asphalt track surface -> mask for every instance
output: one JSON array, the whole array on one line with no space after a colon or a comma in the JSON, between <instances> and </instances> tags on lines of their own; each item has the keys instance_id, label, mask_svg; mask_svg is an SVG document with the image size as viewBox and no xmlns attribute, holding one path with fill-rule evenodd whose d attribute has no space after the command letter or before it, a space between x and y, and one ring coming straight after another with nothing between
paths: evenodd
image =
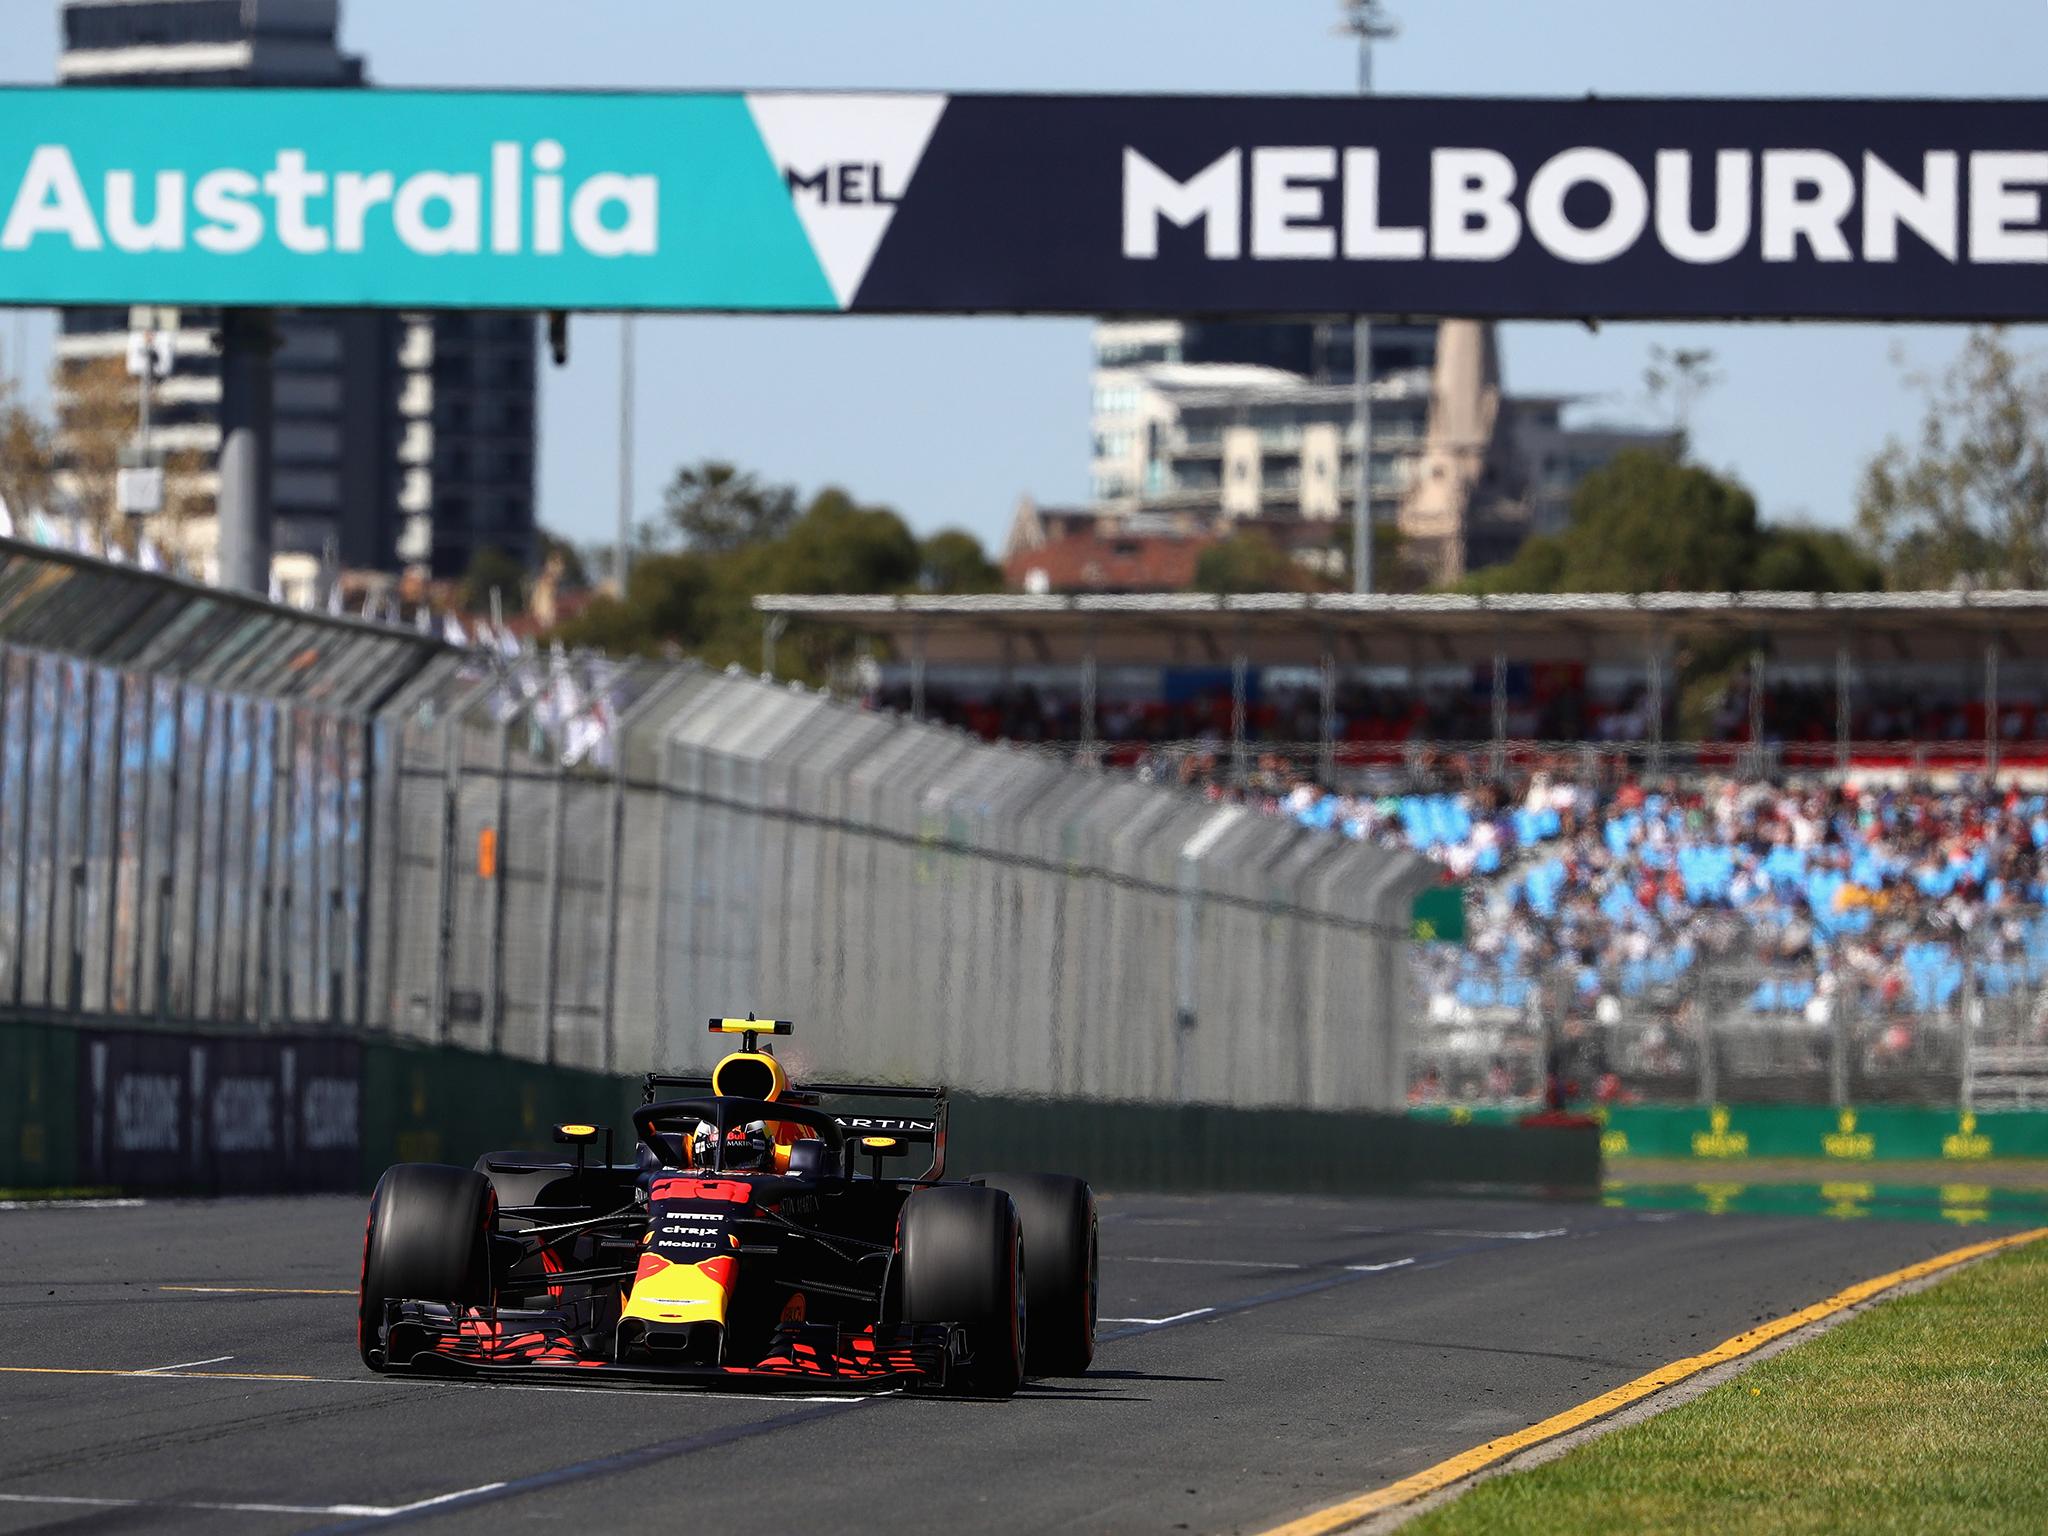
<instances>
[{"instance_id":1,"label":"asphalt track surface","mask_svg":"<svg viewBox=\"0 0 2048 1536\"><path fill-rule=\"evenodd\" d=\"M993 1403L906 1397L704 1395L639 1388L404 1380L371 1376L353 1353L353 1294L364 1203L345 1197L0 1210L0 1532L660 1529L839 1531L1249 1531L1414 1472L1860 1280L2010 1228L1624 1211L1592 1206L1268 1197L1109 1196L1103 1200L1103 1328L1095 1372Z\"/></svg>"}]
</instances>

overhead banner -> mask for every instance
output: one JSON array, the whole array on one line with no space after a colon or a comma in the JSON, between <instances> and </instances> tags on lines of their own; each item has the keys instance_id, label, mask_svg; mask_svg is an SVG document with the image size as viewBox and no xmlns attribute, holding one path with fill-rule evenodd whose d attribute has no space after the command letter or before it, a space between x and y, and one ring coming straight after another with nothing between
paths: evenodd
<instances>
[{"instance_id":1,"label":"overhead banner","mask_svg":"<svg viewBox=\"0 0 2048 1536\"><path fill-rule=\"evenodd\" d=\"M2038 102L1048 96L784 93L615 94L0 88L0 304L247 304L765 312L1297 315L1366 313L1518 318L2048 319L2048 111Z\"/></svg>"}]
</instances>

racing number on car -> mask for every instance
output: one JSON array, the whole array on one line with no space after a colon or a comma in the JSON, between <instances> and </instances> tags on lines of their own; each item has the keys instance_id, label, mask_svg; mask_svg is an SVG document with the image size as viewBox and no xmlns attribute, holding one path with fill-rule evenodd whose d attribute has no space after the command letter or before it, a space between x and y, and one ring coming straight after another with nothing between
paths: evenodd
<instances>
[{"instance_id":1,"label":"racing number on car","mask_svg":"<svg viewBox=\"0 0 2048 1536\"><path fill-rule=\"evenodd\" d=\"M749 1186L743 1182L731 1180L683 1178L666 1178L654 1181L649 1192L650 1199L657 1201L684 1199L747 1204L750 1197Z\"/></svg>"}]
</instances>

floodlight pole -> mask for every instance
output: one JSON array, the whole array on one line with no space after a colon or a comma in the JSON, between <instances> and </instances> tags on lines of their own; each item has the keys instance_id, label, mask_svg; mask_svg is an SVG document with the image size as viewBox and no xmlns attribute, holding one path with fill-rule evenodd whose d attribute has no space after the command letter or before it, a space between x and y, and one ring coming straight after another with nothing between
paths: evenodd
<instances>
[{"instance_id":1,"label":"floodlight pole","mask_svg":"<svg viewBox=\"0 0 2048 1536\"><path fill-rule=\"evenodd\" d=\"M1352 528L1352 566L1354 593L1369 594L1374 590L1372 504L1372 326L1370 317L1361 312L1354 317L1354 427L1359 440ZM1344 18L1337 29L1340 35L1354 36L1358 42L1358 88L1361 98L1373 95L1373 43L1394 37L1399 28L1380 0L1340 0Z\"/></svg>"},{"instance_id":2,"label":"floodlight pole","mask_svg":"<svg viewBox=\"0 0 2048 1536\"><path fill-rule=\"evenodd\" d=\"M629 313L621 315L621 341L620 364L618 504L614 572L618 598L623 602L626 596L630 557L632 510L632 464L635 316Z\"/></svg>"}]
</instances>

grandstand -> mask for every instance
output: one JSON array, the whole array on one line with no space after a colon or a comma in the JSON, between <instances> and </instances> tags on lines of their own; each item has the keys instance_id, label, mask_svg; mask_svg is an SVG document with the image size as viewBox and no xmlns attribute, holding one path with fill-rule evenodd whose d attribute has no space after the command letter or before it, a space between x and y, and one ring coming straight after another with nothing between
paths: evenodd
<instances>
[{"instance_id":1,"label":"grandstand","mask_svg":"<svg viewBox=\"0 0 2048 1536\"><path fill-rule=\"evenodd\" d=\"M2048 591L1679 594L1518 596L1296 594L1213 595L765 596L754 604L773 620L848 629L882 652L861 685L872 701L962 724L985 736L1068 747L1126 765L1146 756L1230 751L1234 775L1244 777L1253 750L1317 753L1322 778L1341 770L1423 766L1456 751L1481 751L1494 769L1549 745L1657 768L1679 761L1760 772L1773 766L1948 771L1997 767L2048 770ZM1680 682L1706 656L1736 677L1701 720L1688 721Z\"/></svg>"},{"instance_id":2,"label":"grandstand","mask_svg":"<svg viewBox=\"0 0 2048 1536\"><path fill-rule=\"evenodd\" d=\"M1346 837L1423 852L1469 886L1470 943L1418 950L1413 1098L1532 1099L1553 1068L1592 1098L2048 1103L2048 920L2042 862L2048 842L2048 592L1911 594L1668 594L1576 597L766 598L758 606L787 620L843 622L889 650L868 669L869 702L941 717L985 736L1038 743ZM1703 653L1733 659L1732 680L1686 732L1675 680Z\"/></svg>"}]
</instances>

